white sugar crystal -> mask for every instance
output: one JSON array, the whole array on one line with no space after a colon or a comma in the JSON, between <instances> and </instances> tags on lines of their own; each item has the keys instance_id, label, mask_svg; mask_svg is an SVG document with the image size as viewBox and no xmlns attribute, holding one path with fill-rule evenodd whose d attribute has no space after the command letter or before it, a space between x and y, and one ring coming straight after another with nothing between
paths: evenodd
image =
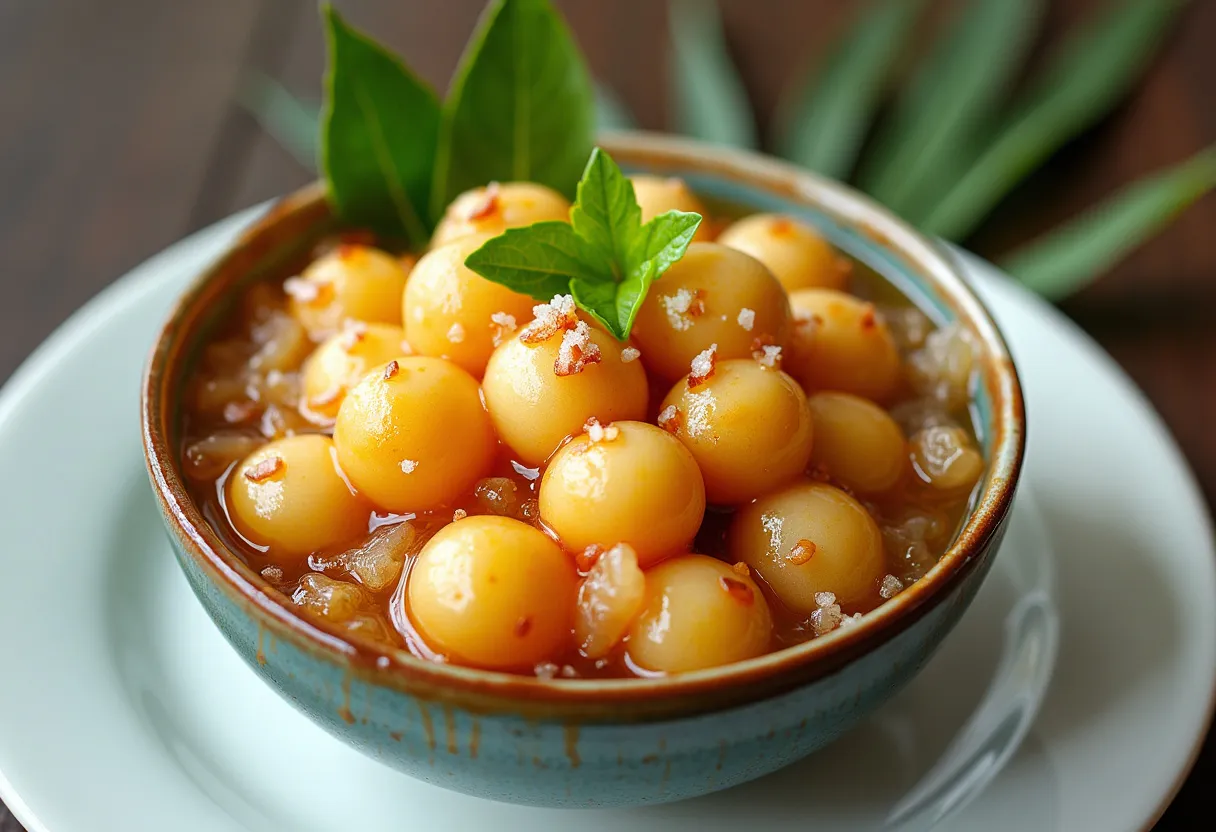
<instances>
[{"instance_id":1,"label":"white sugar crystal","mask_svg":"<svg viewBox=\"0 0 1216 832\"><path fill-rule=\"evenodd\" d=\"M465 337L465 331L463 327L460 323L453 323L447 333L447 340L452 343L460 343L464 341Z\"/></svg>"},{"instance_id":2,"label":"white sugar crystal","mask_svg":"<svg viewBox=\"0 0 1216 832\"><path fill-rule=\"evenodd\" d=\"M896 595L904 589L904 584L900 579L893 575L887 573L881 581L880 590L880 596L884 599L890 599Z\"/></svg>"},{"instance_id":3,"label":"white sugar crystal","mask_svg":"<svg viewBox=\"0 0 1216 832\"><path fill-rule=\"evenodd\" d=\"M784 518L782 514L772 514L764 513L761 518L761 523L762 529L769 535L769 546L771 550L778 551L781 547L781 542ZM776 558L777 567L784 567L786 564L785 558Z\"/></svg>"},{"instance_id":4,"label":"white sugar crystal","mask_svg":"<svg viewBox=\"0 0 1216 832\"><path fill-rule=\"evenodd\" d=\"M824 591L815 594L814 598L817 606L822 607L829 607L837 603L835 593Z\"/></svg>"},{"instance_id":5,"label":"white sugar crystal","mask_svg":"<svg viewBox=\"0 0 1216 832\"><path fill-rule=\"evenodd\" d=\"M716 353L719 346L715 343L694 357L691 363L692 376L701 379L705 379L713 374L716 360Z\"/></svg>"},{"instance_id":6,"label":"white sugar crystal","mask_svg":"<svg viewBox=\"0 0 1216 832\"><path fill-rule=\"evenodd\" d=\"M453 514L452 521L455 522L465 519L468 515L467 511L463 509L456 509Z\"/></svg>"},{"instance_id":7,"label":"white sugar crystal","mask_svg":"<svg viewBox=\"0 0 1216 832\"><path fill-rule=\"evenodd\" d=\"M504 312L501 311L491 314L491 324L493 331L493 342L494 346L498 346L512 333L516 330L517 326L516 320L514 316Z\"/></svg>"},{"instance_id":8,"label":"white sugar crystal","mask_svg":"<svg viewBox=\"0 0 1216 832\"><path fill-rule=\"evenodd\" d=\"M660 301L666 313L670 326L677 331L685 331L691 327L693 322L689 313L696 298L695 294L687 288L681 288L675 294L661 296Z\"/></svg>"},{"instance_id":9,"label":"white sugar crystal","mask_svg":"<svg viewBox=\"0 0 1216 832\"><path fill-rule=\"evenodd\" d=\"M625 363L629 363L638 359L641 354L639 350L633 347L625 347L621 352L621 361Z\"/></svg>"},{"instance_id":10,"label":"white sugar crystal","mask_svg":"<svg viewBox=\"0 0 1216 832\"><path fill-rule=\"evenodd\" d=\"M757 360L764 367L775 369L780 367L782 356L782 348L777 345L766 345L761 347L761 353Z\"/></svg>"},{"instance_id":11,"label":"white sugar crystal","mask_svg":"<svg viewBox=\"0 0 1216 832\"><path fill-rule=\"evenodd\" d=\"M746 307L741 309L738 315L737 321L740 327L749 332L753 329L755 321L755 311Z\"/></svg>"},{"instance_id":12,"label":"white sugar crystal","mask_svg":"<svg viewBox=\"0 0 1216 832\"><path fill-rule=\"evenodd\" d=\"M586 364L599 362L600 358L599 348L591 340L591 330L586 322L581 321L573 328L564 333L555 364L556 375L564 376L580 372Z\"/></svg>"},{"instance_id":13,"label":"white sugar crystal","mask_svg":"<svg viewBox=\"0 0 1216 832\"><path fill-rule=\"evenodd\" d=\"M401 472L408 474L413 472L417 468L418 462L410 459L401 460L400 466Z\"/></svg>"}]
</instances>

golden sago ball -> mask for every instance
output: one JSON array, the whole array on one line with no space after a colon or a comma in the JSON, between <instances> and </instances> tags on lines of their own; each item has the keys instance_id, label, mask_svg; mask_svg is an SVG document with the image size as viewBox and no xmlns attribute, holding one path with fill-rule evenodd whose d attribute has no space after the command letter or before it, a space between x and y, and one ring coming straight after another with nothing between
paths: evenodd
<instances>
[{"instance_id":1,"label":"golden sago ball","mask_svg":"<svg viewBox=\"0 0 1216 832\"><path fill-rule=\"evenodd\" d=\"M227 507L237 529L255 544L270 546L272 553L300 557L353 538L365 532L370 508L352 489L341 471L334 443L330 438L317 434L303 434L273 441L252 453L236 466L227 482Z\"/></svg>"},{"instance_id":2,"label":"golden sago ball","mask_svg":"<svg viewBox=\"0 0 1216 832\"><path fill-rule=\"evenodd\" d=\"M907 450L904 436L899 426L887 412L869 400L846 393L820 392L809 397L809 405L813 418L816 441L811 455L811 465L820 467L835 480L860 494L879 494L896 486L906 468Z\"/></svg>"},{"instance_id":3,"label":"golden sago ball","mask_svg":"<svg viewBox=\"0 0 1216 832\"><path fill-rule=\"evenodd\" d=\"M876 522L859 502L836 487L816 482L800 481L742 508L735 516L728 534L731 557L745 563L766 582L783 604L800 613L811 613L817 608L816 594L830 592L844 608L862 606L877 599L878 586L883 574L883 543Z\"/></svg>"},{"instance_id":4,"label":"golden sago ball","mask_svg":"<svg viewBox=\"0 0 1216 832\"><path fill-rule=\"evenodd\" d=\"M598 440L587 434L576 437L554 454L543 476L539 491L540 516L569 550L579 552L592 545L608 547L622 542L633 548L643 569L667 556L688 550L704 516L705 492L701 472L689 451L674 436L651 424L625 421L606 426Z\"/></svg>"},{"instance_id":5,"label":"golden sago ball","mask_svg":"<svg viewBox=\"0 0 1216 832\"><path fill-rule=\"evenodd\" d=\"M543 185L527 182L506 182L472 189L461 194L450 204L432 236L431 247L437 248L461 237L473 234L496 235L509 228L520 227L543 221L568 221L570 204L562 195Z\"/></svg>"},{"instance_id":6,"label":"golden sago ball","mask_svg":"<svg viewBox=\"0 0 1216 832\"><path fill-rule=\"evenodd\" d=\"M704 669L752 658L769 650L772 632L772 618L765 599L752 579L746 574L712 557L690 554L669 559L645 573L646 589L644 607L630 628L627 645L628 654L633 663L647 670L673 673Z\"/></svg>"},{"instance_id":7,"label":"golden sago ball","mask_svg":"<svg viewBox=\"0 0 1216 832\"><path fill-rule=\"evenodd\" d=\"M790 306L782 286L765 266L747 254L716 243L693 243L682 258L652 285L634 323L633 336L648 370L670 382L688 373L692 359L712 344L716 344L718 360L750 358L759 343L785 345L791 329Z\"/></svg>"},{"instance_id":8,"label":"golden sago ball","mask_svg":"<svg viewBox=\"0 0 1216 832\"><path fill-rule=\"evenodd\" d=\"M473 516L451 523L436 533L423 547L408 578L406 605L409 617L427 644L457 663L489 669L524 669L550 658L571 644L577 577L572 558L542 532L515 519L493 516Z\"/></svg>"},{"instance_id":9,"label":"golden sago ball","mask_svg":"<svg viewBox=\"0 0 1216 832\"><path fill-rule=\"evenodd\" d=\"M571 330L559 330L538 343L527 343L518 336L510 337L494 351L486 368L482 385L486 406L501 440L514 452L517 459L529 465L538 465L550 456L566 437L581 431L588 418L594 417L603 422L646 419L649 390L645 373L641 363L611 335L585 326ZM590 352L598 360L584 364L575 372L570 364L563 365L563 354L577 348L581 355Z\"/></svg>"},{"instance_id":10,"label":"golden sago ball","mask_svg":"<svg viewBox=\"0 0 1216 832\"><path fill-rule=\"evenodd\" d=\"M471 489L474 482L487 473L495 453L496 440L475 379L455 365L440 359L416 356L395 360L372 370L348 392L338 411L333 434L340 464L356 488L379 507L396 512L421 511L442 507Z\"/></svg>"},{"instance_id":11,"label":"golden sago ball","mask_svg":"<svg viewBox=\"0 0 1216 832\"><path fill-rule=\"evenodd\" d=\"M318 340L338 331L346 319L371 323L401 324L401 297L409 274L407 261L399 259L373 247L353 244L342 244L312 262L298 278L290 279L283 285L289 296L289 309L314 339Z\"/></svg>"},{"instance_id":12,"label":"golden sago ball","mask_svg":"<svg viewBox=\"0 0 1216 832\"><path fill-rule=\"evenodd\" d=\"M704 218L694 235L694 243L712 240L712 232L706 207L681 178L646 175L629 176L640 209L642 222L644 223L659 215L671 210L698 213Z\"/></svg>"},{"instance_id":13,"label":"golden sago ball","mask_svg":"<svg viewBox=\"0 0 1216 832\"><path fill-rule=\"evenodd\" d=\"M306 414L324 420L333 419L349 388L355 385L372 367L383 365L392 359L412 355L402 327L385 324L348 323L342 331L331 336L314 350L303 365L303 409Z\"/></svg>"},{"instance_id":14,"label":"golden sago ball","mask_svg":"<svg viewBox=\"0 0 1216 832\"><path fill-rule=\"evenodd\" d=\"M901 361L897 348L887 325L872 304L845 293L827 289L804 289L793 293L789 299L797 321L785 367L808 391L832 390L850 393L880 402L892 397L900 381Z\"/></svg>"},{"instance_id":15,"label":"golden sago ball","mask_svg":"<svg viewBox=\"0 0 1216 832\"><path fill-rule=\"evenodd\" d=\"M790 216L779 214L754 214L736 221L719 235L718 242L746 253L765 264L788 292L806 288L844 289L851 273L851 263L837 253L829 243L821 237L807 224Z\"/></svg>"},{"instance_id":16,"label":"golden sago ball","mask_svg":"<svg viewBox=\"0 0 1216 832\"><path fill-rule=\"evenodd\" d=\"M407 340L417 354L449 359L475 376L480 377L494 348L505 336L513 322L520 323L530 320L534 299L481 277L465 266L464 260L488 239L491 235L468 235L430 251L418 261L405 288L403 305Z\"/></svg>"},{"instance_id":17,"label":"golden sago ball","mask_svg":"<svg viewBox=\"0 0 1216 832\"><path fill-rule=\"evenodd\" d=\"M703 474L708 502L727 505L747 502L802 474L812 453L813 425L807 398L795 380L780 370L749 359L718 362L706 381L691 387L687 378L678 381L661 404L660 425L673 432L691 452Z\"/></svg>"}]
</instances>

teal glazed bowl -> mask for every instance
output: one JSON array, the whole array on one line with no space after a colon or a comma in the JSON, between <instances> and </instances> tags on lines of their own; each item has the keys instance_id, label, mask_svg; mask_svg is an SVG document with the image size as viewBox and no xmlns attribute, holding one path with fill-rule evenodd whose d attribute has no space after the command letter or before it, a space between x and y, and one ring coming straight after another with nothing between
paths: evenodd
<instances>
[{"instance_id":1,"label":"teal glazed bowl","mask_svg":"<svg viewBox=\"0 0 1216 832\"><path fill-rule=\"evenodd\" d=\"M770 158L663 137L626 133L605 138L602 145L629 171L683 177L699 194L753 210L789 212L809 220L836 246L881 273L939 322L959 321L973 332L982 350L975 404L988 469L973 508L949 549L927 576L850 627L812 641L734 665L654 679L547 680L427 662L401 650L365 643L297 614L291 603L224 545L186 493L180 467L180 402L196 353L241 286L296 262L318 237L336 228L319 186L308 188L277 203L189 288L165 324L147 367L142 398L143 437L149 472L178 561L199 600L229 642L266 683L332 734L392 767L431 783L490 799L536 805L578 807L637 805L688 798L742 783L788 765L831 742L910 681L956 624L988 572L1007 526L1024 449L1024 410L1017 375L998 329L947 253L877 206L846 188Z\"/></svg>"}]
</instances>

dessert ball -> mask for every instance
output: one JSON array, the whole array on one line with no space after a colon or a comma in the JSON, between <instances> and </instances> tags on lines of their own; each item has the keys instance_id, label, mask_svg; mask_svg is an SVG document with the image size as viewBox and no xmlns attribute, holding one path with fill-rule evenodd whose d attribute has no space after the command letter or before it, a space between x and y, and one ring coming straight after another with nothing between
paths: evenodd
<instances>
[{"instance_id":1,"label":"dessert ball","mask_svg":"<svg viewBox=\"0 0 1216 832\"><path fill-rule=\"evenodd\" d=\"M632 336L641 351L647 370L669 382L688 374L692 359L713 343L719 360L750 358L761 344L785 345L791 330L790 306L782 286L763 264L742 252L714 243L693 243L680 260L653 284L636 318Z\"/></svg>"},{"instance_id":2,"label":"dessert ball","mask_svg":"<svg viewBox=\"0 0 1216 832\"><path fill-rule=\"evenodd\" d=\"M733 519L728 538L731 557L746 563L769 586L784 605L799 613L809 614L817 608L816 594L832 592L842 607L855 609L876 601L879 583L883 575L883 548L881 534L873 518L859 502L836 487L816 482L801 481L760 499L740 510Z\"/></svg>"},{"instance_id":3,"label":"dessert ball","mask_svg":"<svg viewBox=\"0 0 1216 832\"><path fill-rule=\"evenodd\" d=\"M490 469L497 442L488 415L483 408L476 380L452 363L440 359L416 356L399 359L372 370L348 392L337 414L333 435L341 466L357 489L379 507L396 512L418 512L445 506L468 491Z\"/></svg>"},{"instance_id":4,"label":"dessert ball","mask_svg":"<svg viewBox=\"0 0 1216 832\"><path fill-rule=\"evenodd\" d=\"M702 521L705 505L705 492L701 473L691 453L674 437L656 426L640 422L620 422L607 426L597 442L587 433L574 438L553 456L543 476L539 493L540 518L555 532L566 548L577 553L594 544L606 548L619 543L629 544L635 551L643 569L667 556L687 551Z\"/></svg>"},{"instance_id":5,"label":"dessert ball","mask_svg":"<svg viewBox=\"0 0 1216 832\"><path fill-rule=\"evenodd\" d=\"M542 532L515 519L492 516L474 516L449 524L434 535L421 550L408 579L406 603L409 617L427 644L457 663L489 669L527 669L569 647L576 592L576 572L571 557Z\"/></svg>"},{"instance_id":6,"label":"dessert ball","mask_svg":"<svg viewBox=\"0 0 1216 832\"><path fill-rule=\"evenodd\" d=\"M812 452L813 424L806 396L796 382L781 370L746 359L719 362L710 378L694 386L685 378L677 382L664 400L660 415L661 425L675 434L691 452L703 474L708 502L725 505L748 502L801 475Z\"/></svg>"},{"instance_id":7,"label":"dessert ball","mask_svg":"<svg viewBox=\"0 0 1216 832\"><path fill-rule=\"evenodd\" d=\"M312 262L299 277L284 283L290 298L289 309L316 341L339 330L345 320L401 325L401 298L408 276L407 262L372 247L353 244L342 244Z\"/></svg>"}]
</instances>

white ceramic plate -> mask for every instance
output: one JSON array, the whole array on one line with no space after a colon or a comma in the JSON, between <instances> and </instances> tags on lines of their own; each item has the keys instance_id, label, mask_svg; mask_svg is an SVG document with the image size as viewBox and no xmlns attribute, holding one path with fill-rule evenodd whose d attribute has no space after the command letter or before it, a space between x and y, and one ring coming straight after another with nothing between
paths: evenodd
<instances>
[{"instance_id":1,"label":"white ceramic plate","mask_svg":"<svg viewBox=\"0 0 1216 832\"><path fill-rule=\"evenodd\" d=\"M138 442L136 385L154 332L180 286L251 217L247 212L167 250L100 295L44 344L0 393L0 469L6 476L0 519L0 796L32 832L91 832L95 830L458 830L481 828L532 830L558 824L588 829L876 829L948 747L978 750L948 791L923 805L936 812L996 774L989 788L945 824L954 829L1139 830L1151 824L1180 783L1206 727L1216 676L1216 559L1203 503L1177 450L1150 408L1107 357L1058 315L974 261L971 269L1009 336L1023 372L1031 423L1027 482L1005 548L973 607L922 676L865 724L810 760L753 784L696 801L638 811L562 813L487 803L426 786L368 760L317 729L257 680L214 630L173 564L147 484ZM1023 658L997 673L998 656L1010 656L1007 626L1030 593L1052 590L1048 551L1057 552L1055 587L1062 619L1059 666L1037 721L1011 762L997 773L1019 736L992 744L990 731L949 746L969 717L1003 703L984 693L993 679L1043 673L1050 666L1051 640L1023 642Z\"/></svg>"}]
</instances>

